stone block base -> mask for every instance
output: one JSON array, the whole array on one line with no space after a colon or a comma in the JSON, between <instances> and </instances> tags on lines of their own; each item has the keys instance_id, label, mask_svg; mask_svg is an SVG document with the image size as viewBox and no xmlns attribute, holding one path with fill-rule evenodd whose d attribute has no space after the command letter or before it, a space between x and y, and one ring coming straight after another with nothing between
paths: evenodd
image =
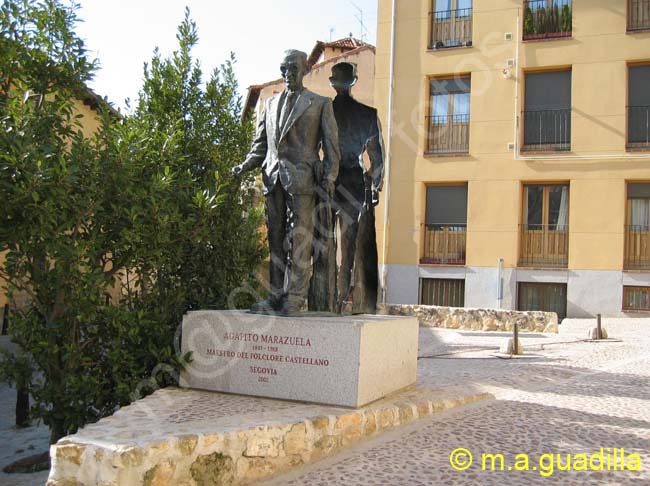
<instances>
[{"instance_id":1,"label":"stone block base","mask_svg":"<svg viewBox=\"0 0 650 486\"><path fill-rule=\"evenodd\" d=\"M188 313L183 320L182 335L182 353L192 352L193 361L181 375L181 387L351 407L360 407L415 383L417 369L418 323L417 318L367 315L355 316L320 316L288 317L261 315L240 311L199 311Z\"/></svg>"}]
</instances>

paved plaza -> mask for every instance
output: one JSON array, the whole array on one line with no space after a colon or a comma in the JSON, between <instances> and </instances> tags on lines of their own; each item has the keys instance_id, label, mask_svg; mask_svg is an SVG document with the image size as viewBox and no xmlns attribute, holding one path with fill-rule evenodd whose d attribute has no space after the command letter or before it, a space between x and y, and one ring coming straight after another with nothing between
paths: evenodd
<instances>
[{"instance_id":1,"label":"paved plaza","mask_svg":"<svg viewBox=\"0 0 650 486\"><path fill-rule=\"evenodd\" d=\"M514 359L495 358L496 351L507 335L499 333L420 329L418 384L432 388L455 388L462 386L488 392L497 397L432 416L364 441L343 452L270 481L266 485L314 485L371 484L404 485L469 484L650 484L650 319L608 319L603 322L613 340L596 343L583 341L593 320L565 320L558 335L542 334L521 335L527 356ZM0 389L0 433L3 439L0 454L0 466L43 449L47 444L47 431L41 426L17 431L12 428L15 391L3 385ZM624 449L626 455L637 454L641 457L641 471L560 471L567 463L566 454L597 454L602 447L607 458L608 451ZM22 486L43 484L48 474L12 475L0 474L0 485ZM457 471L450 466L449 454L460 447L469 450L475 460L466 471ZM503 454L505 471L482 471L481 454ZM507 470L514 465L517 454L528 454L530 471ZM560 466L555 458L538 462L541 454L562 454Z\"/></svg>"},{"instance_id":2,"label":"paved plaza","mask_svg":"<svg viewBox=\"0 0 650 486\"><path fill-rule=\"evenodd\" d=\"M596 343L576 342L584 337L593 321L565 320L557 337L527 335L523 340L528 349L528 357L510 360L491 358L489 350L473 351L421 360L419 381L441 384L457 382L476 385L496 395L496 400L485 401L426 419L364 442L336 456L271 481L265 485L293 485L384 484L388 485L517 484L650 484L650 339L650 320L612 319L604 321L611 336L621 340ZM566 453L574 455L598 453L602 448L611 450L625 448L625 454L640 454L641 471L585 471L558 471L557 459L538 459L543 453L561 454L561 467L567 466ZM439 352L445 351L439 340L447 341L447 351L497 344L498 337L458 331L455 344L449 331L423 331L432 349ZM458 448L467 449L473 455L474 463L465 471L455 471L450 464L450 453ZM481 454L504 454L504 470L482 470ZM528 454L530 471L512 470L517 454ZM615 461L610 453L611 470Z\"/></svg>"}]
</instances>

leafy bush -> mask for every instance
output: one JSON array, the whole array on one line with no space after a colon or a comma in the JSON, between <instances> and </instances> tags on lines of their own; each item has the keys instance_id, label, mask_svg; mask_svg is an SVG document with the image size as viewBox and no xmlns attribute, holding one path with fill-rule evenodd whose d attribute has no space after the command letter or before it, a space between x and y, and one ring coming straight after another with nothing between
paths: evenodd
<instances>
[{"instance_id":1,"label":"leafy bush","mask_svg":"<svg viewBox=\"0 0 650 486\"><path fill-rule=\"evenodd\" d=\"M30 387L35 403L32 416L42 419L50 428L53 442L161 385L173 384L184 360L173 348L182 316L188 309L244 304L250 295L236 290L241 286L253 288L256 280L250 275L265 255L258 233L260 212L252 207L251 194L230 178L229 168L243 159L251 140L251 125L240 121L241 103L230 59L202 85L200 68L190 55L198 37L188 12L178 31L179 49L167 60L156 53L145 73L145 83L132 116L122 120L100 103L98 116L100 125L94 134L85 133L77 101L89 95L83 83L90 79L96 67L73 29L77 20L74 6L66 7L58 0L31 1L5 0L0 11L0 189L5 210L0 213L0 252L6 252L6 262L0 274L8 283L11 296L27 296L27 305L13 313L10 331L13 340L28 354L37 372Z\"/></svg>"}]
</instances>

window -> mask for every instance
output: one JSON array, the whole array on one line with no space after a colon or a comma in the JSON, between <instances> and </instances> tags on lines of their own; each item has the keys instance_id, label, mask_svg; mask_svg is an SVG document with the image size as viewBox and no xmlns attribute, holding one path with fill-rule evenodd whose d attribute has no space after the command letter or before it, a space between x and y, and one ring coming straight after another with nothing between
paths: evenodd
<instances>
[{"instance_id":1,"label":"window","mask_svg":"<svg viewBox=\"0 0 650 486\"><path fill-rule=\"evenodd\" d=\"M533 40L555 38L564 38L572 36L572 0L524 0L524 19L523 40Z\"/></svg>"},{"instance_id":2,"label":"window","mask_svg":"<svg viewBox=\"0 0 650 486\"><path fill-rule=\"evenodd\" d=\"M465 281L461 279L421 279L421 293L420 304L447 307L464 307Z\"/></svg>"},{"instance_id":3,"label":"window","mask_svg":"<svg viewBox=\"0 0 650 486\"><path fill-rule=\"evenodd\" d=\"M629 66L628 107L628 138L627 143L628 149L650 149L650 65Z\"/></svg>"},{"instance_id":4,"label":"window","mask_svg":"<svg viewBox=\"0 0 650 486\"><path fill-rule=\"evenodd\" d=\"M558 316L558 320L566 319L567 311L567 285L560 283L524 283L522 282L518 284L518 311L534 311L555 312Z\"/></svg>"},{"instance_id":5,"label":"window","mask_svg":"<svg viewBox=\"0 0 650 486\"><path fill-rule=\"evenodd\" d=\"M433 0L433 5L434 9L431 13L431 26L430 49L439 49L472 45L472 0Z\"/></svg>"},{"instance_id":6,"label":"window","mask_svg":"<svg viewBox=\"0 0 650 486\"><path fill-rule=\"evenodd\" d=\"M630 311L650 311L650 287L624 286L623 291L623 310Z\"/></svg>"},{"instance_id":7,"label":"window","mask_svg":"<svg viewBox=\"0 0 650 486\"><path fill-rule=\"evenodd\" d=\"M467 209L467 185L460 186L427 186L425 223L424 232L424 252L420 263L427 264L464 265L466 258L466 231Z\"/></svg>"},{"instance_id":8,"label":"window","mask_svg":"<svg viewBox=\"0 0 650 486\"><path fill-rule=\"evenodd\" d=\"M471 90L471 77L458 77L456 78L432 79L430 89L431 97L430 102L431 114L428 118L429 124L427 153L467 153L469 149L470 94Z\"/></svg>"},{"instance_id":9,"label":"window","mask_svg":"<svg viewBox=\"0 0 650 486\"><path fill-rule=\"evenodd\" d=\"M568 245L569 185L525 185L524 190L523 223L521 227L520 250L520 266L526 266L560 268L565 268L568 264Z\"/></svg>"},{"instance_id":10,"label":"window","mask_svg":"<svg viewBox=\"0 0 650 486\"><path fill-rule=\"evenodd\" d=\"M641 31L650 29L650 0L628 0L628 31L632 32L637 31Z\"/></svg>"},{"instance_id":11,"label":"window","mask_svg":"<svg viewBox=\"0 0 650 486\"><path fill-rule=\"evenodd\" d=\"M646 269L650 268L650 183L629 183L627 189L627 206L624 269Z\"/></svg>"},{"instance_id":12,"label":"window","mask_svg":"<svg viewBox=\"0 0 650 486\"><path fill-rule=\"evenodd\" d=\"M544 151L570 151L571 129L571 71L562 71L531 73L526 74L525 79L524 140L523 150Z\"/></svg>"},{"instance_id":13,"label":"window","mask_svg":"<svg viewBox=\"0 0 650 486\"><path fill-rule=\"evenodd\" d=\"M435 9L436 19L441 19L439 20L448 19L451 17L452 5L452 0L434 0L435 5Z\"/></svg>"}]
</instances>

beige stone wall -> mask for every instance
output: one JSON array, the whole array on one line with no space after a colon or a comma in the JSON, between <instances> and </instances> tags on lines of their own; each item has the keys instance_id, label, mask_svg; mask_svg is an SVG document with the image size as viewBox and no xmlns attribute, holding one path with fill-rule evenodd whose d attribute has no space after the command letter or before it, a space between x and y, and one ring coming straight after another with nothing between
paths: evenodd
<instances>
[{"instance_id":1,"label":"beige stone wall","mask_svg":"<svg viewBox=\"0 0 650 486\"><path fill-rule=\"evenodd\" d=\"M421 327L456 329L479 331L494 331L511 332L516 324L521 332L545 332L558 333L558 318L555 313L543 312L525 312L489 309L467 309L443 307L410 305L387 305L380 308L381 313L389 315L404 316L414 316L418 318Z\"/></svg>"}]
</instances>

